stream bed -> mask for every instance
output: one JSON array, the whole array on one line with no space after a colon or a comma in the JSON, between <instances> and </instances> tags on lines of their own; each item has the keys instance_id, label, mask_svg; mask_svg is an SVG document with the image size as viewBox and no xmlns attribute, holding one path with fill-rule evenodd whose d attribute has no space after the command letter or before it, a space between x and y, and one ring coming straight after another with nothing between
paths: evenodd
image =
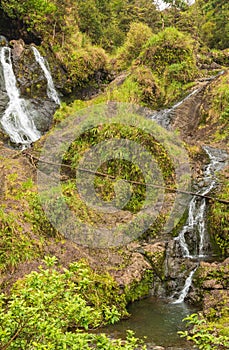
<instances>
[{"instance_id":1,"label":"stream bed","mask_svg":"<svg viewBox=\"0 0 229 350\"><path fill-rule=\"evenodd\" d=\"M131 329L135 332L135 336L142 339L147 337L145 342L150 345L159 345L163 347L171 347L183 349L193 349L193 347L177 334L178 330L185 330L185 323L181 320L188 315L198 311L198 309L185 303L176 304L168 303L168 300L159 299L154 297L150 297L145 299L135 302L129 306L128 310L131 315L129 319L120 321L119 323L105 327L101 330L105 333L115 338L125 338L127 329Z\"/></svg>"}]
</instances>

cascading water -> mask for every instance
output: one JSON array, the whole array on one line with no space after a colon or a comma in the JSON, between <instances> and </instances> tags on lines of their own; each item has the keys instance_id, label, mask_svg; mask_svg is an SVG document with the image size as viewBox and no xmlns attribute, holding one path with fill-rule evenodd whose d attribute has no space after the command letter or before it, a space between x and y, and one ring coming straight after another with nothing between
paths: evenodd
<instances>
[{"instance_id":1,"label":"cascading water","mask_svg":"<svg viewBox=\"0 0 229 350\"><path fill-rule=\"evenodd\" d=\"M189 205L188 218L185 225L175 240L179 242L184 257L191 258L204 258L207 252L204 251L206 236L205 214L206 208L206 199L194 196ZM210 161L203 175L205 187L201 190L196 193L204 196L210 193L210 191L217 185L216 178L216 172L222 169L225 165L225 161L227 157L226 152L216 150L212 148L205 146L204 149L208 156ZM191 253L187 241L186 243L185 234L191 232L197 236L196 241L200 243L197 245L196 250Z\"/></svg>"},{"instance_id":2,"label":"cascading water","mask_svg":"<svg viewBox=\"0 0 229 350\"><path fill-rule=\"evenodd\" d=\"M167 129L170 129L171 121L171 117L174 111L182 104L191 97L196 94L202 89L200 88L194 90L189 94L181 101L178 102L170 108L169 109L165 109L158 111L157 111L150 117L155 121L163 127Z\"/></svg>"},{"instance_id":3,"label":"cascading water","mask_svg":"<svg viewBox=\"0 0 229 350\"><path fill-rule=\"evenodd\" d=\"M46 60L42 57L36 47L32 46L32 50L34 54L35 58L37 62L40 66L43 71L45 76L47 80L47 93L48 97L52 100L57 104L60 105L60 100L56 91L54 85L52 78L52 77L48 68L48 64Z\"/></svg>"},{"instance_id":4,"label":"cascading water","mask_svg":"<svg viewBox=\"0 0 229 350\"><path fill-rule=\"evenodd\" d=\"M191 286L192 282L193 276L197 268L197 267L192 271L191 271L187 279L186 279L184 287L180 293L179 297L174 301L171 303L175 304L178 304L184 302L184 300L186 297Z\"/></svg>"},{"instance_id":5,"label":"cascading water","mask_svg":"<svg viewBox=\"0 0 229 350\"><path fill-rule=\"evenodd\" d=\"M21 98L18 90L16 80L13 69L12 65L11 56L11 49L8 47L2 47L0 51L1 64L3 69L3 73L5 84L5 88L9 98L8 106L3 115L0 122L4 131L8 134L10 138L13 143L20 144L24 147L29 145L40 138L40 132L37 130L28 110L27 109L27 105L25 100Z\"/></svg>"},{"instance_id":6,"label":"cascading water","mask_svg":"<svg viewBox=\"0 0 229 350\"><path fill-rule=\"evenodd\" d=\"M184 286L178 294L178 296L173 303L177 304L183 302L188 293L192 283L193 276L198 266L200 259L208 258L208 253L206 249L208 239L207 238L207 232L205 220L206 208L207 205L205 197L194 196L189 204L188 211L188 217L186 222L175 241L178 243L181 250L182 259L185 258L191 261L197 260L197 263L195 267L189 274L185 281ZM196 193L204 196L210 193L217 183L216 178L216 172L222 169L225 165L225 160L229 157L226 152L205 146L204 149L208 156L210 161L203 174L204 186ZM193 91L182 100L169 109L162 110L155 113L150 117L163 127L167 129L171 129L171 122L174 113L178 107L191 97L201 91L203 87L201 87ZM215 77L211 77L210 80L213 80L223 73L221 70ZM177 295L177 293L173 293L172 300L175 294ZM189 245L191 240L191 246Z\"/></svg>"},{"instance_id":7,"label":"cascading water","mask_svg":"<svg viewBox=\"0 0 229 350\"><path fill-rule=\"evenodd\" d=\"M204 197L200 198L196 196L194 196L189 205L188 216L186 223L183 228L179 234L175 239L179 244L181 248L183 256L189 259L194 259L199 260L208 257L207 251L205 251L206 242L207 238L207 231L205 221L206 206L207 206L206 200ZM197 193L204 196L210 193L213 188L217 185L216 175L217 171L221 170L225 165L225 163L228 158L228 154L224 151L205 146L204 149L208 156L210 161L204 172L203 177L205 185L203 189L199 190ZM183 302L188 293L190 287L192 282L192 279L197 266L190 274L186 280L184 288L182 289L178 298L174 303L179 303ZM198 242L195 248L192 252L190 247L186 240L186 234L190 232L193 236L195 242Z\"/></svg>"}]
</instances>

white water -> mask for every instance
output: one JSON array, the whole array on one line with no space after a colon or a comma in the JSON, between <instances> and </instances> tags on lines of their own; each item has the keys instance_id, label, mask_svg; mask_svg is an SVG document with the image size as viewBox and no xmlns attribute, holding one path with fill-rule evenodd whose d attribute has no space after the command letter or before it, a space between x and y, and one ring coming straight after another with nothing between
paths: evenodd
<instances>
[{"instance_id":1,"label":"white water","mask_svg":"<svg viewBox=\"0 0 229 350\"><path fill-rule=\"evenodd\" d=\"M60 105L60 100L58 96L57 92L55 89L51 74L49 70L47 61L42 57L36 47L32 46L32 48L35 58L37 62L40 66L43 71L45 76L47 80L47 93L48 97L52 100L57 104Z\"/></svg>"},{"instance_id":2,"label":"white water","mask_svg":"<svg viewBox=\"0 0 229 350\"><path fill-rule=\"evenodd\" d=\"M11 51L9 47L4 47L0 49L0 54L1 64L3 69L3 73L5 82L5 88L9 98L8 106L3 115L0 121L1 125L4 130L9 136L12 142L26 146L39 139L41 135L38 130L37 130L29 112L26 105L26 101L20 97L19 91L18 91L15 77L12 65L11 56Z\"/></svg>"},{"instance_id":3,"label":"white water","mask_svg":"<svg viewBox=\"0 0 229 350\"><path fill-rule=\"evenodd\" d=\"M185 284L177 300L173 301L172 304L178 304L184 302L184 300L188 293L192 283L193 276L197 268L197 267L192 271L191 271L188 277L185 282Z\"/></svg>"},{"instance_id":4,"label":"white water","mask_svg":"<svg viewBox=\"0 0 229 350\"><path fill-rule=\"evenodd\" d=\"M156 121L158 124L167 129L171 128L170 127L171 122L171 118L172 114L176 109L178 107L182 104L192 96L198 93L202 88L201 87L199 88L194 90L190 93L182 100L178 102L170 108L168 109L163 109L159 111L153 112L155 113L151 116L152 120Z\"/></svg>"},{"instance_id":5,"label":"white water","mask_svg":"<svg viewBox=\"0 0 229 350\"><path fill-rule=\"evenodd\" d=\"M201 198L194 196L189 205L188 218L185 225L177 237L175 238L179 243L183 253L183 256L189 258L202 258L207 254L204 250L205 243L206 239L206 226L205 222L206 202L206 198ZM208 154L210 161L205 171L203 177L205 184L204 188L197 192L199 194L206 195L210 193L212 189L217 185L215 173L224 167L225 153L224 155L223 151L221 155L215 150L208 147L204 147L205 152ZM190 232L197 235L198 244L197 251L191 254L188 245L185 238L185 234Z\"/></svg>"},{"instance_id":6,"label":"white water","mask_svg":"<svg viewBox=\"0 0 229 350\"><path fill-rule=\"evenodd\" d=\"M201 198L194 196L189 205L188 217L187 221L185 225L179 234L175 239L179 242L184 257L192 259L195 258L203 258L206 256L206 252L204 250L207 232L205 222L206 202L206 198ZM203 195L207 195L215 187L217 183L216 176L216 172L224 167L228 156L226 152L215 149L208 147L203 147L208 156L210 161L204 173L205 188L197 192L198 193ZM191 232L192 235L197 234L199 235L199 240L198 249L196 254L190 254L188 243L186 242L185 235L187 232ZM175 304L182 303L187 295L190 287L192 283L192 279L197 267L190 273L190 274L186 280L184 287L181 291L178 299L173 302Z\"/></svg>"}]
</instances>

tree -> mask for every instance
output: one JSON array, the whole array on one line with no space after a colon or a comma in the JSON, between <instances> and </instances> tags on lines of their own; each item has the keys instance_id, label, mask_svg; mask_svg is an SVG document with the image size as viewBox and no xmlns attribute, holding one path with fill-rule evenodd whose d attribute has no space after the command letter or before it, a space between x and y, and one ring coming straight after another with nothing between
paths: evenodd
<instances>
[{"instance_id":1,"label":"tree","mask_svg":"<svg viewBox=\"0 0 229 350\"><path fill-rule=\"evenodd\" d=\"M229 4L227 0L197 0L195 4L197 11L199 11L200 15L198 18L200 30L200 34L203 41L212 48L224 49L229 47L229 24L228 20L229 16Z\"/></svg>"}]
</instances>

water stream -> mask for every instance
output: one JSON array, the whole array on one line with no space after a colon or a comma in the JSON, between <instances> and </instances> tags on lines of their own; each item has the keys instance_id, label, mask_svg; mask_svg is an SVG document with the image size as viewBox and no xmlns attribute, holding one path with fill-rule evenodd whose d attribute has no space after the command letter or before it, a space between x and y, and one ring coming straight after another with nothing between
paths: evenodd
<instances>
[{"instance_id":1,"label":"water stream","mask_svg":"<svg viewBox=\"0 0 229 350\"><path fill-rule=\"evenodd\" d=\"M36 119L42 118L42 114L39 109L35 108L29 99L24 99L20 97L20 92L17 86L17 81L14 72L11 57L11 49L8 47L2 47L0 50L0 62L2 67L5 89L9 99L8 105L1 118L0 123L3 129L9 136L11 141L22 148L26 148L41 137L41 133L37 128L34 121ZM51 74L48 68L48 65L44 58L40 55L39 51L33 46L32 48L36 62L39 64L47 81L47 96L58 105L61 104L53 82Z\"/></svg>"},{"instance_id":2,"label":"water stream","mask_svg":"<svg viewBox=\"0 0 229 350\"><path fill-rule=\"evenodd\" d=\"M205 198L194 196L189 204L188 217L186 222L179 234L175 239L179 244L181 248L183 256L189 259L201 260L208 259L210 253L207 251L208 241L207 229L205 220L207 203ZM225 151L205 146L204 149L208 156L210 161L203 173L204 186L197 192L198 194L207 195L214 189L217 184L217 172L221 170L225 165L229 155ZM184 287L181 291L179 297L173 302L176 303L183 302L187 295L192 282L192 278L196 269L196 267L190 274L186 280ZM192 235L192 239L196 244L192 244L191 248L186 240L186 234Z\"/></svg>"},{"instance_id":3,"label":"water stream","mask_svg":"<svg viewBox=\"0 0 229 350\"><path fill-rule=\"evenodd\" d=\"M187 100L191 97L199 92L202 88L202 87L199 88L194 90L190 93L182 100L178 102L170 108L164 109L157 111L156 111L151 115L151 119L157 122L158 124L167 129L170 129L171 123L171 118L176 109L177 108Z\"/></svg>"},{"instance_id":4,"label":"water stream","mask_svg":"<svg viewBox=\"0 0 229 350\"><path fill-rule=\"evenodd\" d=\"M11 49L8 47L4 47L0 49L0 54L1 64L3 69L3 73L5 84L5 88L9 98L9 102L7 107L0 121L1 125L4 130L9 136L12 142L23 145L23 146L27 146L41 137L40 132L36 128L27 105L26 101L20 97L20 93L17 88L17 84L12 65L11 56Z\"/></svg>"},{"instance_id":5,"label":"water stream","mask_svg":"<svg viewBox=\"0 0 229 350\"><path fill-rule=\"evenodd\" d=\"M52 100L57 104L60 105L60 100L59 98L53 82L53 81L48 65L48 63L44 58L39 52L36 48L37 47L32 46L32 50L34 54L34 56L37 62L40 66L47 80L47 93L48 97Z\"/></svg>"},{"instance_id":6,"label":"water stream","mask_svg":"<svg viewBox=\"0 0 229 350\"><path fill-rule=\"evenodd\" d=\"M207 237L206 232L205 214L206 212L206 199L194 196L191 201L189 207L187 220L183 228L176 239L179 243L183 253L183 256L189 258L203 258L209 254L204 249ZM214 189L217 184L216 175L217 171L221 170L225 166L225 162L228 156L226 152L209 147L205 146L204 149L208 156L210 161L203 174L204 186L196 193L206 195L210 193ZM193 251L191 253L191 249L186 241L185 235L190 232L194 235L196 235L196 242L198 242L197 247L192 247Z\"/></svg>"},{"instance_id":7,"label":"water stream","mask_svg":"<svg viewBox=\"0 0 229 350\"><path fill-rule=\"evenodd\" d=\"M130 305L129 311L131 314L131 319L119 322L117 325L106 327L105 332L115 337L124 337L127 329L131 329L135 331L136 336L142 338L146 336L151 349L151 344L156 344L161 346L187 349L191 348L189 343L186 342L177 335L177 331L185 328L182 319L188 315L197 311L184 302L189 292L192 282L193 277L199 265L200 260L208 260L210 252L208 250L209 246L206 222L206 215L207 203L205 198L193 196L189 204L187 221L178 235L174 240L182 251L180 255L182 263L186 259L194 262L194 268L189 272L182 288L174 293L169 299L165 300L151 297ZM197 190L197 194L208 195L217 185L217 172L221 170L226 164L229 158L228 153L222 150L204 146L203 148L210 161L203 171L203 178ZM172 108L155 113L151 118L169 130L173 111L189 98L201 90L197 88L182 101L173 106Z\"/></svg>"},{"instance_id":8,"label":"water stream","mask_svg":"<svg viewBox=\"0 0 229 350\"><path fill-rule=\"evenodd\" d=\"M198 260L208 258L207 243L208 240L205 219L207 202L205 198L193 196L188 208L188 214L187 221L178 235L174 240L180 248L182 257L191 260L197 260L197 264L187 277L183 287L179 292L177 297L170 304L168 301L149 298L130 306L130 312L132 316L130 320L122 321L117 325L107 329L110 334L117 333L115 336L119 336L127 329L133 329L139 337L148 336L148 341L165 346L181 346L185 343L185 349L188 349L186 342L178 337L177 331L182 329L182 319L194 310L183 303L189 291L192 281L193 276L198 266ZM26 147L40 138L41 134L36 128L32 118L33 113L28 108L28 102L20 96L15 75L13 70L11 58L11 48L4 47L0 49L0 57L5 84L5 88L9 98L9 103L0 121L3 129L9 136L12 142ZM226 152L206 146L205 145L204 149L209 158L209 163L203 173L203 186L196 193L204 195L208 195L217 184L216 173L223 168L228 157ZM57 104L61 104L59 98L54 86L52 78L46 61L40 54L38 50L33 45L32 49L36 60L42 69L47 80L47 96ZM165 128L170 128L172 114L184 101L200 91L201 88L193 91L182 101L175 104L172 108L157 112L152 115L152 119L156 121ZM189 236L193 237L191 245Z\"/></svg>"}]
</instances>

